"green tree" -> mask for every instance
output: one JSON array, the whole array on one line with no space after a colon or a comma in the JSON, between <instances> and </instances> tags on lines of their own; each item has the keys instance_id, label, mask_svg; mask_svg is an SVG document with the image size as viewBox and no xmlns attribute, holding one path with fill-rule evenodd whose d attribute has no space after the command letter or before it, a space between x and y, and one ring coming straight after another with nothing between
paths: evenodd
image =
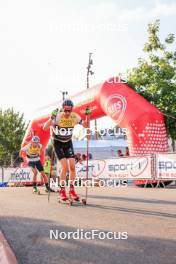
<instances>
[{"instance_id":1,"label":"green tree","mask_svg":"<svg viewBox=\"0 0 176 264\"><path fill-rule=\"evenodd\" d=\"M14 112L13 108L4 111L0 108L0 165L6 165L6 166L11 164L14 158L18 157L18 152L19 154L20 147L25 131L26 127L24 119L24 115L19 113L20 112Z\"/></svg>"},{"instance_id":2,"label":"green tree","mask_svg":"<svg viewBox=\"0 0 176 264\"><path fill-rule=\"evenodd\" d=\"M159 34L160 21L156 20L153 24L148 24L148 40L143 49L146 55L145 58L139 58L137 67L132 69L127 72L127 76L128 82L136 91L161 110L165 116L166 125L168 133L172 140L173 148L175 148L176 132L176 52L172 48L174 41L174 35L170 34L166 37L164 41L160 41Z\"/></svg>"}]
</instances>

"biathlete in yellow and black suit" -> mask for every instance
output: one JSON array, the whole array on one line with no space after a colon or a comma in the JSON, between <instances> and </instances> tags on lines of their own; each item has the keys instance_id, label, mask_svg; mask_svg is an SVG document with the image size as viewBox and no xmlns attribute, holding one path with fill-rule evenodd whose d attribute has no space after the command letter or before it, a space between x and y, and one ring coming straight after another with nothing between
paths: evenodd
<instances>
[{"instance_id":1,"label":"biathlete in yellow and black suit","mask_svg":"<svg viewBox=\"0 0 176 264\"><path fill-rule=\"evenodd\" d=\"M87 123L83 123L81 117L76 113L72 111L73 107L73 103L70 99L66 99L63 103L62 107L63 111L58 113L58 110L53 111L49 120L44 124L44 130L46 130L50 127L52 127L52 133L54 150L59 161L61 166L60 181L60 198L63 200L68 200L65 189L66 177L67 173L69 172L70 187L69 194L71 198L75 200L79 200L79 196L75 192L73 183L76 177L75 164L75 158L72 140L72 135L75 125L82 124L85 128Z\"/></svg>"},{"instance_id":2,"label":"biathlete in yellow and black suit","mask_svg":"<svg viewBox=\"0 0 176 264\"><path fill-rule=\"evenodd\" d=\"M20 154L21 157L26 161L27 161L28 166L32 168L33 174L33 188L34 192L37 192L37 184L36 186L37 178L37 171L39 171L44 181L46 187L46 191L50 191L53 192L55 191L51 189L48 184L48 179L44 172L44 169L40 159L41 149L42 151L42 146L40 143L40 138L37 136L33 136L31 142L21 149Z\"/></svg>"}]
</instances>

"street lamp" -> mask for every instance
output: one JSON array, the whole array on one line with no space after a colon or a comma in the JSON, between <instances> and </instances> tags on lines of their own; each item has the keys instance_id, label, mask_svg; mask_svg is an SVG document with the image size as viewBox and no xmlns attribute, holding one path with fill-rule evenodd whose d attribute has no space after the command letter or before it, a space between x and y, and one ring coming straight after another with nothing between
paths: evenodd
<instances>
[{"instance_id":1,"label":"street lamp","mask_svg":"<svg viewBox=\"0 0 176 264\"><path fill-rule=\"evenodd\" d=\"M61 91L59 91L62 95L62 100L64 101L65 100L65 96L69 95L68 94L68 92L66 91L59 90Z\"/></svg>"},{"instance_id":2,"label":"street lamp","mask_svg":"<svg viewBox=\"0 0 176 264\"><path fill-rule=\"evenodd\" d=\"M89 76L94 74L94 73L91 69L92 64L93 66L92 54L94 53L89 53L89 59L87 69L87 89L89 89Z\"/></svg>"},{"instance_id":3,"label":"street lamp","mask_svg":"<svg viewBox=\"0 0 176 264\"><path fill-rule=\"evenodd\" d=\"M92 55L94 53L89 53L89 59L87 69L87 89L89 89L89 76L94 74L94 73L91 68L93 64ZM97 128L97 121L95 118L95 124L94 122L95 128L95 139L97 140L98 139Z\"/></svg>"}]
</instances>

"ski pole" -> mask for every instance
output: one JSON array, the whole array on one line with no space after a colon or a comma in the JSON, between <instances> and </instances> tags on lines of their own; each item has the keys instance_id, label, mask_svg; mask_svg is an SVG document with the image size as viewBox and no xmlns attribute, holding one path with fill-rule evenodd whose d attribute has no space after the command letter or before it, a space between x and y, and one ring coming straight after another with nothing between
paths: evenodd
<instances>
[{"instance_id":1,"label":"ski pole","mask_svg":"<svg viewBox=\"0 0 176 264\"><path fill-rule=\"evenodd\" d=\"M48 195L48 204L50 200L50 180L52 176L52 172L53 166L52 165L54 161L54 153L53 144L52 147L52 151L51 158L50 171L48 179L48 184L49 188Z\"/></svg>"},{"instance_id":2,"label":"ski pole","mask_svg":"<svg viewBox=\"0 0 176 264\"><path fill-rule=\"evenodd\" d=\"M90 133L90 117L91 111L89 107L87 107L85 111L87 126L88 130L86 131L88 132L87 135L87 149L86 153L87 151L86 156L87 154L86 159L86 191L85 198L87 204L88 189L88 185L87 187L88 182L89 166L89 150L90 136L89 131Z\"/></svg>"}]
</instances>

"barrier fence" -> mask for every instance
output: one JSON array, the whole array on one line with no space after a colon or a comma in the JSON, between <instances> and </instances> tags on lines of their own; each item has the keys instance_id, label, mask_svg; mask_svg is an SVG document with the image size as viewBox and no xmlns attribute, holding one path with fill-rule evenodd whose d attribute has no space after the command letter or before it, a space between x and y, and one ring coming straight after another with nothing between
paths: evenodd
<instances>
[{"instance_id":1,"label":"barrier fence","mask_svg":"<svg viewBox=\"0 0 176 264\"><path fill-rule=\"evenodd\" d=\"M99 160L89 160L89 178L100 179L106 178L134 180L152 180L156 181L171 180L176 180L176 153L159 153L155 154L142 156L115 158L111 159ZM14 183L18 184L21 183L24 185L30 185L32 182L32 173L31 168L27 167L28 168L0 168L0 182L1 186L6 183L10 184ZM77 177L84 179L86 178L86 162L76 163L76 169ZM38 182L41 183L41 179L38 173ZM59 175L59 166L57 166L57 175Z\"/></svg>"}]
</instances>

